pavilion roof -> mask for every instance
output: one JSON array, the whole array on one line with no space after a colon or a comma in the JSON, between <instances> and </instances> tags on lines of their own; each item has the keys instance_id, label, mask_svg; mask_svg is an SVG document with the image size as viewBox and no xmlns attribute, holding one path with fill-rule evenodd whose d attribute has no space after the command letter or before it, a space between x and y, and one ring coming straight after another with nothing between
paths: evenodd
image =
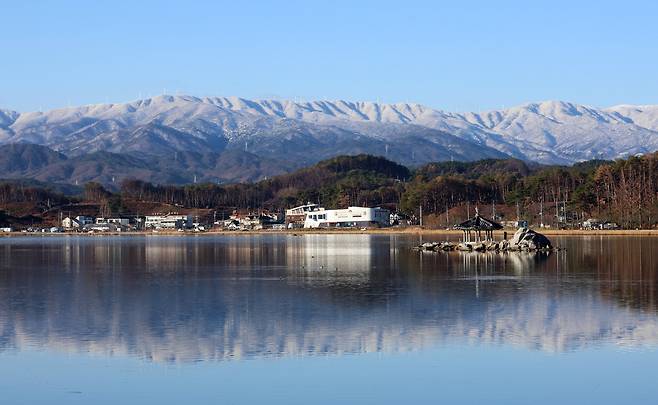
<instances>
[{"instance_id":1,"label":"pavilion roof","mask_svg":"<svg viewBox=\"0 0 658 405\"><path fill-rule=\"evenodd\" d=\"M474 217L468 220L454 226L453 229L462 230L496 230L504 228L502 225L492 220L489 220L480 216L478 212Z\"/></svg>"}]
</instances>

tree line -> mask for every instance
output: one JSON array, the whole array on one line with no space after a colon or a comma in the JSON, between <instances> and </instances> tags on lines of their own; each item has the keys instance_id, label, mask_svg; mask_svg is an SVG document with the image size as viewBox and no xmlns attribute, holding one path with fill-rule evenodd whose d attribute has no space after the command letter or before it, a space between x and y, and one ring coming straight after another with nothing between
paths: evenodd
<instances>
[{"instance_id":1,"label":"tree line","mask_svg":"<svg viewBox=\"0 0 658 405\"><path fill-rule=\"evenodd\" d=\"M253 183L223 185L211 184L197 184L182 186L160 185L133 179L123 181L119 191L112 193L96 182L87 184L81 196L69 197L40 188L0 184L0 205L27 201L52 204L68 203L73 199L96 202L104 215L125 210L131 201L164 203L187 208L203 208L228 211L235 209L266 209L275 211L310 202L333 208L352 206L381 206L410 215L417 215L422 207L423 215L438 216L457 207L468 205L514 207L526 217L551 214L557 224L565 224L592 217L615 222L627 228L655 226L658 221L658 152L612 162L595 160L568 166L548 166L532 165L516 159L432 163L412 170L384 158L365 155L336 157L298 171Z\"/></svg>"}]
</instances>

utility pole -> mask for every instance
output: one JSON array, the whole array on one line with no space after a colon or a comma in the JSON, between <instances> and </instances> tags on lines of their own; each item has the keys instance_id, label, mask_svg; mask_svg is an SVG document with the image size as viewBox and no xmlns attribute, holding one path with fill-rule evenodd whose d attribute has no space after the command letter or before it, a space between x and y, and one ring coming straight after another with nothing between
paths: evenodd
<instances>
[{"instance_id":1,"label":"utility pole","mask_svg":"<svg viewBox=\"0 0 658 405\"><path fill-rule=\"evenodd\" d=\"M470 201L467 200L467 219L470 219Z\"/></svg>"},{"instance_id":2,"label":"utility pole","mask_svg":"<svg viewBox=\"0 0 658 405\"><path fill-rule=\"evenodd\" d=\"M562 212L564 219L565 225L567 225L567 220L566 203L566 197L563 201L563 207Z\"/></svg>"},{"instance_id":3,"label":"utility pole","mask_svg":"<svg viewBox=\"0 0 658 405\"><path fill-rule=\"evenodd\" d=\"M543 218L543 197L540 201L540 213L539 211L540 219L540 228L542 228L544 227Z\"/></svg>"},{"instance_id":4,"label":"utility pole","mask_svg":"<svg viewBox=\"0 0 658 405\"><path fill-rule=\"evenodd\" d=\"M423 218L422 207L422 203L419 207L419 222L421 228L423 225Z\"/></svg>"}]
</instances>

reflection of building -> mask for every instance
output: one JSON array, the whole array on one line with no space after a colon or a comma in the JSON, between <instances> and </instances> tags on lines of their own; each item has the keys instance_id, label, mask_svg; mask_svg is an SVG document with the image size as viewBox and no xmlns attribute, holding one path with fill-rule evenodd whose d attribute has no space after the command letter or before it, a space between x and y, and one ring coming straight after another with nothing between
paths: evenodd
<instances>
[{"instance_id":1,"label":"reflection of building","mask_svg":"<svg viewBox=\"0 0 658 405\"><path fill-rule=\"evenodd\" d=\"M341 227L368 227L373 226L380 227L390 225L390 211L380 208L354 207L349 207L345 209L327 210L320 208L316 210L306 212L304 224L304 228Z\"/></svg>"},{"instance_id":2,"label":"reflection of building","mask_svg":"<svg viewBox=\"0 0 658 405\"><path fill-rule=\"evenodd\" d=\"M311 234L296 238L286 250L286 262L290 271L296 274L300 271L302 275L317 274L335 275L355 277L363 280L369 277L373 256L372 235L342 235L338 234L316 235Z\"/></svg>"},{"instance_id":3,"label":"reflection of building","mask_svg":"<svg viewBox=\"0 0 658 405\"><path fill-rule=\"evenodd\" d=\"M345 234L305 235L226 236L202 238L158 237L130 238L51 238L47 245L18 238L0 238L0 351L42 350L94 353L111 356L121 354L163 362L204 360L217 361L240 358L323 355L329 354L412 351L449 344L508 345L548 351L574 350L602 344L655 347L658 343L656 274L645 270L658 259L653 241L587 237L573 249L543 257L529 254L419 254L408 249L409 236ZM572 286L579 269L587 269L578 288ZM614 281L600 284L595 277ZM645 254L637 255L638 243ZM48 299L48 305L34 305Z\"/></svg>"}]
</instances>

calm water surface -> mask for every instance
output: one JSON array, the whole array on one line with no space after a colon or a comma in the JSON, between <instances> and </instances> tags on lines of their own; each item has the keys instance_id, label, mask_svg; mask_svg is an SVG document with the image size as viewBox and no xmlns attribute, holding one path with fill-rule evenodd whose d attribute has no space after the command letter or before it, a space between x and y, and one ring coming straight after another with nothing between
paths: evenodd
<instances>
[{"instance_id":1,"label":"calm water surface","mask_svg":"<svg viewBox=\"0 0 658 405\"><path fill-rule=\"evenodd\" d=\"M593 403L658 403L658 238L628 237L560 237L553 240L568 250L549 254L419 253L409 248L420 241L417 236L361 235L240 235L185 237L143 236L111 237L34 237L0 238L0 404L74 403L97 404L158 403L279 403L284 404L387 403Z\"/></svg>"}]
</instances>

